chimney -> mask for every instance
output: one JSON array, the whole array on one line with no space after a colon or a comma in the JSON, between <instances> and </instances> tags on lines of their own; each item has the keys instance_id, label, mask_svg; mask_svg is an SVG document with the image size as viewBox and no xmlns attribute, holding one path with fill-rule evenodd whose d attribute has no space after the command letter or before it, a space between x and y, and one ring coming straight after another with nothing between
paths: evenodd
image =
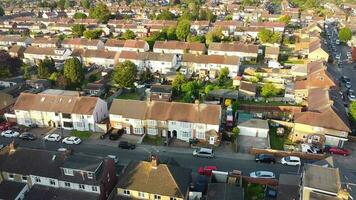
<instances>
[{"instance_id":1,"label":"chimney","mask_svg":"<svg viewBox=\"0 0 356 200\"><path fill-rule=\"evenodd\" d=\"M157 169L159 163L158 162L158 156L156 155L151 155L151 168L156 169Z\"/></svg>"}]
</instances>

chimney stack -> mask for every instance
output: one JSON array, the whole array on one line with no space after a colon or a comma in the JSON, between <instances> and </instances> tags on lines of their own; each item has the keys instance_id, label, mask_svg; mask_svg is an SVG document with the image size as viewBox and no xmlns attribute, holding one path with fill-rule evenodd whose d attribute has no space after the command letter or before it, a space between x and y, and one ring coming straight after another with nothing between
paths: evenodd
<instances>
[{"instance_id":1,"label":"chimney stack","mask_svg":"<svg viewBox=\"0 0 356 200\"><path fill-rule=\"evenodd\" d=\"M158 162L158 156L156 155L151 155L151 168L156 169L157 169L159 163Z\"/></svg>"}]
</instances>

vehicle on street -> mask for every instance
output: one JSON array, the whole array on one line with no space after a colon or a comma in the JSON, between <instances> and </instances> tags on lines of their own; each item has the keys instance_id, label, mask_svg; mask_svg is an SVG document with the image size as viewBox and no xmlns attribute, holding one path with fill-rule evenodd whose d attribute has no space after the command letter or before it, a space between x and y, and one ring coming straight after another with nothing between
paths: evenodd
<instances>
[{"instance_id":1,"label":"vehicle on street","mask_svg":"<svg viewBox=\"0 0 356 200\"><path fill-rule=\"evenodd\" d=\"M328 153L341 155L345 156L348 156L350 153L350 151L346 149L342 148L335 147L331 147L328 151L330 152Z\"/></svg>"},{"instance_id":2,"label":"vehicle on street","mask_svg":"<svg viewBox=\"0 0 356 200\"><path fill-rule=\"evenodd\" d=\"M17 125L16 124L15 122L3 122L1 123L0 124L0 131L4 131L7 130L13 126Z\"/></svg>"},{"instance_id":3,"label":"vehicle on street","mask_svg":"<svg viewBox=\"0 0 356 200\"><path fill-rule=\"evenodd\" d=\"M273 172L267 171L257 171L250 173L250 177L255 178L271 178L271 179L275 178L275 174Z\"/></svg>"},{"instance_id":4,"label":"vehicle on street","mask_svg":"<svg viewBox=\"0 0 356 200\"><path fill-rule=\"evenodd\" d=\"M315 154L318 153L316 149L308 144L301 144L302 150L302 152L307 153L311 153Z\"/></svg>"},{"instance_id":5,"label":"vehicle on street","mask_svg":"<svg viewBox=\"0 0 356 200\"><path fill-rule=\"evenodd\" d=\"M217 168L216 166L206 166L204 167L199 167L198 169L198 173L201 175L210 176L212 175L212 171L215 170L216 172Z\"/></svg>"},{"instance_id":6,"label":"vehicle on street","mask_svg":"<svg viewBox=\"0 0 356 200\"><path fill-rule=\"evenodd\" d=\"M111 132L109 135L109 139L112 140L118 140L125 132L125 130L123 129L118 130L115 134L115 132Z\"/></svg>"},{"instance_id":7,"label":"vehicle on street","mask_svg":"<svg viewBox=\"0 0 356 200\"><path fill-rule=\"evenodd\" d=\"M18 137L20 135L19 132L18 132L11 130L5 130L7 131L3 131L1 134L1 136L5 137L10 138Z\"/></svg>"},{"instance_id":8,"label":"vehicle on street","mask_svg":"<svg viewBox=\"0 0 356 200\"><path fill-rule=\"evenodd\" d=\"M271 163L275 164L273 163L276 163L276 160L274 156L270 154L257 154L255 157L255 161L258 162Z\"/></svg>"},{"instance_id":9,"label":"vehicle on street","mask_svg":"<svg viewBox=\"0 0 356 200\"><path fill-rule=\"evenodd\" d=\"M214 151L213 149L205 148L198 148L200 149L195 149L193 152L193 156L199 157L212 158L214 157Z\"/></svg>"},{"instance_id":10,"label":"vehicle on street","mask_svg":"<svg viewBox=\"0 0 356 200\"><path fill-rule=\"evenodd\" d=\"M62 139L60 135L56 134L50 134L46 136L43 138L43 139L47 141L58 142Z\"/></svg>"},{"instance_id":11,"label":"vehicle on street","mask_svg":"<svg viewBox=\"0 0 356 200\"><path fill-rule=\"evenodd\" d=\"M81 139L77 137L71 136L69 137L67 137L62 140L62 143L69 144L79 144L81 143Z\"/></svg>"},{"instance_id":12,"label":"vehicle on street","mask_svg":"<svg viewBox=\"0 0 356 200\"><path fill-rule=\"evenodd\" d=\"M29 132L25 132L21 134L20 134L19 138L23 140L28 140L32 141L37 139L38 138L31 133Z\"/></svg>"},{"instance_id":13,"label":"vehicle on street","mask_svg":"<svg viewBox=\"0 0 356 200\"><path fill-rule=\"evenodd\" d=\"M340 54L337 54L336 57L337 60L340 60L341 56Z\"/></svg>"},{"instance_id":14,"label":"vehicle on street","mask_svg":"<svg viewBox=\"0 0 356 200\"><path fill-rule=\"evenodd\" d=\"M352 87L351 83L347 82L345 83L345 87L349 89L350 88Z\"/></svg>"},{"instance_id":15,"label":"vehicle on street","mask_svg":"<svg viewBox=\"0 0 356 200\"><path fill-rule=\"evenodd\" d=\"M349 102L350 101L356 101L356 97L353 92L350 92L348 95Z\"/></svg>"},{"instance_id":16,"label":"vehicle on street","mask_svg":"<svg viewBox=\"0 0 356 200\"><path fill-rule=\"evenodd\" d=\"M281 164L286 165L294 166L298 166L301 165L301 161L299 157L293 156L286 156L288 157L283 157L281 160Z\"/></svg>"},{"instance_id":17,"label":"vehicle on street","mask_svg":"<svg viewBox=\"0 0 356 200\"><path fill-rule=\"evenodd\" d=\"M118 147L122 149L128 149L132 150L136 148L136 145L128 142L126 141L120 141Z\"/></svg>"},{"instance_id":18,"label":"vehicle on street","mask_svg":"<svg viewBox=\"0 0 356 200\"><path fill-rule=\"evenodd\" d=\"M115 163L119 163L117 162L119 161L117 156L113 155L107 155L107 157L113 159Z\"/></svg>"}]
</instances>

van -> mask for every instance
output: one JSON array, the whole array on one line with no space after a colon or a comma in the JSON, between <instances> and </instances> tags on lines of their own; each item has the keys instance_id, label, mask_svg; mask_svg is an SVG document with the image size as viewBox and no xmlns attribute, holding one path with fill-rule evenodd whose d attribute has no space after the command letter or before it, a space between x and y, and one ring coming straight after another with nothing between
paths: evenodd
<instances>
[{"instance_id":1,"label":"van","mask_svg":"<svg viewBox=\"0 0 356 200\"><path fill-rule=\"evenodd\" d=\"M198 148L200 149L195 149L193 152L193 156L200 157L213 158L214 156L214 151L213 149L205 148Z\"/></svg>"}]
</instances>

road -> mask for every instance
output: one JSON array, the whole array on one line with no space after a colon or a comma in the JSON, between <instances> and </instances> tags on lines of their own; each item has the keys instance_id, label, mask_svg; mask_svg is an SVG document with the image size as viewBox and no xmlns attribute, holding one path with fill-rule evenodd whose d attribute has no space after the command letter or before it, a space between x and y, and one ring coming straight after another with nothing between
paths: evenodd
<instances>
[{"instance_id":1,"label":"road","mask_svg":"<svg viewBox=\"0 0 356 200\"><path fill-rule=\"evenodd\" d=\"M211 159L193 157L191 153L173 152L165 152L163 151L157 152L161 160L172 159L177 162L180 166L192 169L195 173L200 166L206 166L210 165L217 166L219 170L225 171L240 170L246 175L253 171L260 170L266 170L274 172L277 177L281 174L297 174L300 167L286 166L279 164L281 163L273 164L256 163L252 158L248 160L239 158L229 158L216 156L215 158ZM141 160L146 160L149 158L150 152L155 151L154 148L147 149L147 148L139 145L135 150L126 150L111 146L103 145L86 144L85 141L79 145L73 145L69 146L74 150L75 154L89 155L92 156L105 157L108 155L115 155L119 157L119 162L123 165L127 165L132 160L138 161ZM33 141L23 141L19 139L15 139L15 141L20 147L24 147L38 149L45 149L51 151L56 151L59 147L64 147L68 148L68 145L55 142L46 142L40 139ZM0 144L7 144L13 140L9 138L0 137Z\"/></svg>"}]
</instances>

